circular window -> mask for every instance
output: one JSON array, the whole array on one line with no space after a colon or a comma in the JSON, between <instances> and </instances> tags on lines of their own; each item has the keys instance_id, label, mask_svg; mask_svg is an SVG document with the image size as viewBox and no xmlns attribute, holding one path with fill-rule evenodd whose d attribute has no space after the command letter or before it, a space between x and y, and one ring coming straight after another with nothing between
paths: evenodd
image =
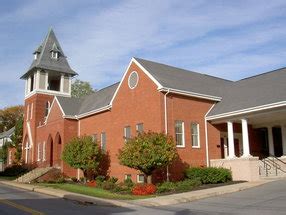
<instances>
[{"instance_id":1,"label":"circular window","mask_svg":"<svg viewBox=\"0 0 286 215\"><path fill-rule=\"evenodd\" d=\"M137 86L139 78L138 73L135 71L133 71L129 76L128 80L128 84L130 89L133 89Z\"/></svg>"}]
</instances>

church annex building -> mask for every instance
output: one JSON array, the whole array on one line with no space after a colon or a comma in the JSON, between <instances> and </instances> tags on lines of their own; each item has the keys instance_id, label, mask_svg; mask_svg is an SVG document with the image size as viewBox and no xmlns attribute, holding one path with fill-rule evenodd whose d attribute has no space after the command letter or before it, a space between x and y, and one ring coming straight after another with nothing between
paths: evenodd
<instances>
[{"instance_id":1,"label":"church annex building","mask_svg":"<svg viewBox=\"0 0 286 215\"><path fill-rule=\"evenodd\" d=\"M280 69L244 79L235 82L158 63L138 58L132 58L120 81L81 99L71 98L71 80L77 73L70 68L65 55L52 29L51 29L43 42L34 52L34 59L29 69L21 77L25 82L25 109L23 139L23 159L25 163L35 163L41 167L51 166L59 169L68 176L81 177L81 172L70 167L61 160L61 152L71 138L84 135L91 135L110 156L110 162L108 166L108 174L123 180L127 177L131 177L133 181L138 182L142 181L142 176L140 172L120 165L117 157L118 151L125 143L126 138L133 136L139 131L145 131L164 132L174 137L180 159L173 164L169 169L171 179L181 179L185 166L220 166L232 169L234 180L245 180L252 181L257 180L262 173L260 168L261 160L271 156L281 167L286 160L286 94L286 68ZM166 177L165 169L155 175L153 180Z\"/></svg>"}]
</instances>

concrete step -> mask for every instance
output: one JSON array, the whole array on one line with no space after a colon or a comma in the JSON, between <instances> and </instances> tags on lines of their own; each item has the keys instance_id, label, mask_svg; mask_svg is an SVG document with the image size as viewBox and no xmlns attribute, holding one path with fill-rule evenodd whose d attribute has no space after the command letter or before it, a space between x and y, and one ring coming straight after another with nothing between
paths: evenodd
<instances>
[{"instance_id":1,"label":"concrete step","mask_svg":"<svg viewBox=\"0 0 286 215\"><path fill-rule=\"evenodd\" d=\"M20 177L15 180L17 182L25 183L29 183L34 180L49 172L49 171L53 169L52 167L47 167L45 168L37 168L27 173Z\"/></svg>"}]
</instances>

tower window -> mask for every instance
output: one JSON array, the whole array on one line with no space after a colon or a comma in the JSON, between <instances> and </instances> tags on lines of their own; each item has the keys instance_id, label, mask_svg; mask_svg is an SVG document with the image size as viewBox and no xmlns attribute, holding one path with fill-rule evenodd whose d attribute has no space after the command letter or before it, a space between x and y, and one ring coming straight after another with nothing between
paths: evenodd
<instances>
[{"instance_id":1,"label":"tower window","mask_svg":"<svg viewBox=\"0 0 286 215\"><path fill-rule=\"evenodd\" d=\"M54 59L58 59L58 52L52 51L51 53L51 57Z\"/></svg>"},{"instance_id":2,"label":"tower window","mask_svg":"<svg viewBox=\"0 0 286 215\"><path fill-rule=\"evenodd\" d=\"M60 91L60 85L61 75L59 74L49 73L48 80L48 90L59 91Z\"/></svg>"},{"instance_id":3,"label":"tower window","mask_svg":"<svg viewBox=\"0 0 286 215\"><path fill-rule=\"evenodd\" d=\"M50 103L51 102L47 101L45 107L45 116L46 118L48 114L50 109Z\"/></svg>"},{"instance_id":4,"label":"tower window","mask_svg":"<svg viewBox=\"0 0 286 215\"><path fill-rule=\"evenodd\" d=\"M30 85L30 92L32 92L34 88L34 75L31 75L31 77L30 82L31 80Z\"/></svg>"}]
</instances>

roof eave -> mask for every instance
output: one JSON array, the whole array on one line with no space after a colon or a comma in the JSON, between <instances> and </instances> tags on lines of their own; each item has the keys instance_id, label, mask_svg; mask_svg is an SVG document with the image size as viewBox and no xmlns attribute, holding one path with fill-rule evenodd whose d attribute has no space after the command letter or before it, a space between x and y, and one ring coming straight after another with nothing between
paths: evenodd
<instances>
[{"instance_id":1,"label":"roof eave","mask_svg":"<svg viewBox=\"0 0 286 215\"><path fill-rule=\"evenodd\" d=\"M286 106L286 101L282 101L278 102L269 104L252 107L238 110L228 112L214 115L207 116L206 119L207 120L213 120L225 118L239 115L246 114L259 111L267 110L275 108L277 108L281 107Z\"/></svg>"},{"instance_id":2,"label":"roof eave","mask_svg":"<svg viewBox=\"0 0 286 215\"><path fill-rule=\"evenodd\" d=\"M93 110L85 113L74 116L78 119L79 119L95 114L109 110L112 108L112 105L109 104L109 105Z\"/></svg>"},{"instance_id":3,"label":"roof eave","mask_svg":"<svg viewBox=\"0 0 286 215\"><path fill-rule=\"evenodd\" d=\"M185 95L186 96L198 98L205 99L213 101L221 101L222 99L222 97L215 96L203 94L193 92L189 91L186 91L172 88L164 87L163 87L158 89L161 92L168 92L181 95Z\"/></svg>"}]
</instances>

